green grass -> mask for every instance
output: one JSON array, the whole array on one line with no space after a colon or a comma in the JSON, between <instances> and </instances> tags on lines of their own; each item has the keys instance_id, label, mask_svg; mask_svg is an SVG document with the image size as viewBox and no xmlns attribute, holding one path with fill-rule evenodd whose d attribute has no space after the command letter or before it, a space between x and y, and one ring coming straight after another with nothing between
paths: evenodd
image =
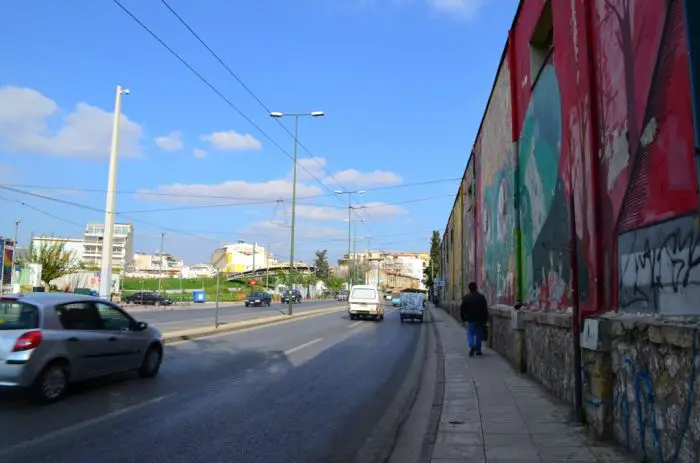
<instances>
[{"instance_id":1,"label":"green grass","mask_svg":"<svg viewBox=\"0 0 700 463\"><path fill-rule=\"evenodd\" d=\"M212 278L185 279L169 278L162 278L160 284L161 292L170 291L178 291L182 289L183 293L167 293L167 295L176 301L192 301L192 290L204 290L208 301L215 301L216 293L216 279ZM126 295L139 291L154 291L158 290L158 279L125 278L123 284L123 290ZM234 282L230 283L221 278L219 299L223 301L230 301L243 300L241 293L246 294L250 291L241 284ZM228 290L233 288L237 288L241 290L240 292L232 292Z\"/></svg>"}]
</instances>

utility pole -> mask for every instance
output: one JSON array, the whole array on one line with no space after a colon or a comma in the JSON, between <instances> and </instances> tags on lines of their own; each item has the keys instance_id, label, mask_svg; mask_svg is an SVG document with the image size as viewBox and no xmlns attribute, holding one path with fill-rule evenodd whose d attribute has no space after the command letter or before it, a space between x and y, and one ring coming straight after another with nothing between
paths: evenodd
<instances>
[{"instance_id":1,"label":"utility pole","mask_svg":"<svg viewBox=\"0 0 700 463\"><path fill-rule=\"evenodd\" d=\"M122 95L129 94L129 89L124 89L119 84L116 88L115 107L113 120L112 135L109 163L108 183L106 196L105 219L103 235L100 280L100 297L111 299L112 287L112 267L113 245L114 220L116 197L117 165L119 134L119 128L121 112L121 103Z\"/></svg>"},{"instance_id":2,"label":"utility pole","mask_svg":"<svg viewBox=\"0 0 700 463\"><path fill-rule=\"evenodd\" d=\"M164 264L164 241L166 233L162 231L161 235L160 254L159 274L158 281L158 293L160 293L161 289L161 280L163 272Z\"/></svg>"},{"instance_id":3,"label":"utility pole","mask_svg":"<svg viewBox=\"0 0 700 463\"><path fill-rule=\"evenodd\" d=\"M357 236L356 223L354 227L353 242L353 284L357 284L358 271L357 273L358 268L357 263Z\"/></svg>"}]
</instances>

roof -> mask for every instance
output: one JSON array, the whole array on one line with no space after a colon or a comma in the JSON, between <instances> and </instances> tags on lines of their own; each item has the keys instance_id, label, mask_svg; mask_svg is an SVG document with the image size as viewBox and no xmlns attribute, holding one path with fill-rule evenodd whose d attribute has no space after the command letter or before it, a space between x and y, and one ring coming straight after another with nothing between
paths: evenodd
<instances>
[{"instance_id":1,"label":"roof","mask_svg":"<svg viewBox=\"0 0 700 463\"><path fill-rule=\"evenodd\" d=\"M72 293L63 293L51 292L47 293L35 292L30 293L14 294L0 296L0 300L5 299L15 299L30 303L37 305L47 305L71 302L92 301L104 301L101 298L92 296Z\"/></svg>"}]
</instances>

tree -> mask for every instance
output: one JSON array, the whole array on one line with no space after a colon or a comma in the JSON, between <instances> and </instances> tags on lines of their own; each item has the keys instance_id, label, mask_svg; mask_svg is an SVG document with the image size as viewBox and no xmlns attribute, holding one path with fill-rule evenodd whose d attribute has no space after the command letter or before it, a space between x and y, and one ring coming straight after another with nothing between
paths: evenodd
<instances>
[{"instance_id":1,"label":"tree","mask_svg":"<svg viewBox=\"0 0 700 463\"><path fill-rule=\"evenodd\" d=\"M50 281L83 269L83 266L78 262L74 252L65 249L65 241L56 240L54 241L43 241L38 246L31 242L28 251L28 255L24 261L19 263L29 263L41 265L41 279L47 286Z\"/></svg>"},{"instance_id":2,"label":"tree","mask_svg":"<svg viewBox=\"0 0 700 463\"><path fill-rule=\"evenodd\" d=\"M316 270L315 274L319 279L324 280L329 276L330 268L329 263L327 257L327 250L318 250L315 252L315 256L313 264Z\"/></svg>"},{"instance_id":3,"label":"tree","mask_svg":"<svg viewBox=\"0 0 700 463\"><path fill-rule=\"evenodd\" d=\"M327 278L324 281L325 284L329 291L336 292L340 290L346 282L346 279L336 275L329 274Z\"/></svg>"},{"instance_id":4,"label":"tree","mask_svg":"<svg viewBox=\"0 0 700 463\"><path fill-rule=\"evenodd\" d=\"M441 238L439 230L433 230L430 243L430 255L429 264L426 269L425 278L428 286L433 284L433 279L439 272L441 256L440 248L441 242Z\"/></svg>"}]
</instances>

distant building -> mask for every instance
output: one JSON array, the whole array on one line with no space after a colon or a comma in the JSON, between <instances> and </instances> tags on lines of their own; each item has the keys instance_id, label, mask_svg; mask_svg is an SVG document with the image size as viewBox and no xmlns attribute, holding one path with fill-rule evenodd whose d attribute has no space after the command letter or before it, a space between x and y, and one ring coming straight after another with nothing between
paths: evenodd
<instances>
[{"instance_id":1,"label":"distant building","mask_svg":"<svg viewBox=\"0 0 700 463\"><path fill-rule=\"evenodd\" d=\"M182 278L210 278L215 277L216 271L213 265L209 264L199 263L201 264L196 264L182 267L181 274Z\"/></svg>"},{"instance_id":2,"label":"distant building","mask_svg":"<svg viewBox=\"0 0 700 463\"><path fill-rule=\"evenodd\" d=\"M389 289L400 289L404 288L425 289L423 281L424 273L429 261L429 254L425 252L389 252L373 251L369 252L359 252L355 254L351 254L349 259L347 254L338 261L340 274L348 275L348 261L349 261L351 274L357 272L363 283Z\"/></svg>"},{"instance_id":3,"label":"distant building","mask_svg":"<svg viewBox=\"0 0 700 463\"><path fill-rule=\"evenodd\" d=\"M138 252L134 254L133 264L128 269L127 275L137 277L156 277L160 276L165 277L176 276L180 274L184 266L183 261L167 253L160 253L150 254Z\"/></svg>"},{"instance_id":4,"label":"distant building","mask_svg":"<svg viewBox=\"0 0 700 463\"><path fill-rule=\"evenodd\" d=\"M72 254L71 265L78 265L83 262L84 242L82 239L52 236L33 236L31 242L31 246L36 250L46 246L52 246L60 243L63 247L65 251Z\"/></svg>"},{"instance_id":5,"label":"distant building","mask_svg":"<svg viewBox=\"0 0 700 463\"><path fill-rule=\"evenodd\" d=\"M275 264L278 261L263 247L256 243L252 244L240 241L234 244L226 245L214 251L211 261L214 267L224 272L233 273L240 273L253 270L253 264L255 269L262 268Z\"/></svg>"},{"instance_id":6,"label":"distant building","mask_svg":"<svg viewBox=\"0 0 700 463\"><path fill-rule=\"evenodd\" d=\"M112 267L121 269L127 268L133 264L134 258L133 241L134 243L134 230L132 224L114 224L113 246ZM102 242L104 235L104 224L94 223L87 223L84 235L84 247L82 257L83 262L86 266L98 268L101 266L102 256Z\"/></svg>"}]
</instances>

